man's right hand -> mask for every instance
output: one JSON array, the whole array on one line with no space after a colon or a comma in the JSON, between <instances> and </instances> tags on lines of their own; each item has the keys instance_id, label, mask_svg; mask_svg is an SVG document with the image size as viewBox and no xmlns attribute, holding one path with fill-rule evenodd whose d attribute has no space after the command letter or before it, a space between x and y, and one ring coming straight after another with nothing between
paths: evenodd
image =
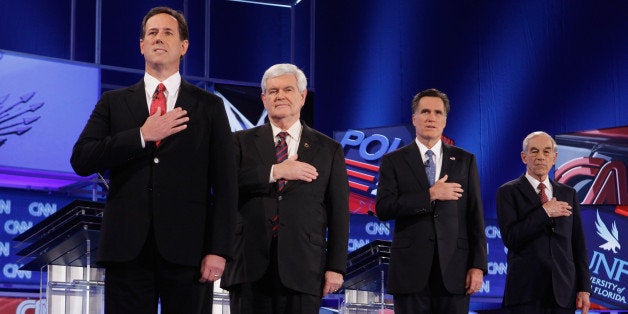
<instances>
[{"instance_id":1,"label":"man's right hand","mask_svg":"<svg viewBox=\"0 0 628 314\"><path fill-rule=\"evenodd\" d=\"M569 216L573 213L571 212L572 207L566 202L557 200L555 196L553 198L542 205L544 209L549 217L554 217Z\"/></svg>"},{"instance_id":2,"label":"man's right hand","mask_svg":"<svg viewBox=\"0 0 628 314\"><path fill-rule=\"evenodd\" d=\"M159 107L153 115L149 116L140 129L145 142L155 142L163 139L173 134L175 134L187 128L187 124L184 124L190 120L187 116L187 111L179 107L177 107L171 111L161 115L161 110Z\"/></svg>"},{"instance_id":3,"label":"man's right hand","mask_svg":"<svg viewBox=\"0 0 628 314\"><path fill-rule=\"evenodd\" d=\"M292 180L300 180L308 182L311 182L317 178L318 173L315 167L307 163L298 161L298 156L299 155L295 154L282 162L274 165L273 170L273 177L275 180L284 179L289 181Z\"/></svg>"},{"instance_id":4,"label":"man's right hand","mask_svg":"<svg viewBox=\"0 0 628 314\"><path fill-rule=\"evenodd\" d=\"M433 186L429 188L430 197L430 201L439 200L443 201L448 200L457 200L461 197L463 192L464 192L459 183L451 182L446 182L448 175L444 175L442 178L435 182Z\"/></svg>"}]
</instances>

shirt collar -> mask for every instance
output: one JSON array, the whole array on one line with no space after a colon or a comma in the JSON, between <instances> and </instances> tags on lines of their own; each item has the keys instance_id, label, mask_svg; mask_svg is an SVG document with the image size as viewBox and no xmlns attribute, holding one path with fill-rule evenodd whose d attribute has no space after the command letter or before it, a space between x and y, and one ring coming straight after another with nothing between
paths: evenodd
<instances>
[{"instance_id":1,"label":"shirt collar","mask_svg":"<svg viewBox=\"0 0 628 314\"><path fill-rule=\"evenodd\" d=\"M528 173L526 170L525 176L528 180L532 186L535 190L535 191L538 190L538 186L541 182L532 176L528 174ZM552 190L552 188L549 179L549 175L543 182L546 188Z\"/></svg>"},{"instance_id":2,"label":"shirt collar","mask_svg":"<svg viewBox=\"0 0 628 314\"><path fill-rule=\"evenodd\" d=\"M272 129L273 134L273 138L276 138L278 133L282 131L286 131L290 137L296 140L300 138L302 127L300 120L297 120L291 127L286 130L283 130L271 123L270 122Z\"/></svg>"},{"instance_id":3,"label":"shirt collar","mask_svg":"<svg viewBox=\"0 0 628 314\"><path fill-rule=\"evenodd\" d=\"M417 144L421 154L422 158L425 160L427 159L426 155L425 155L428 149L431 150L436 158L440 158L441 155L442 157L442 140L439 139L437 143L431 148L428 148L416 138L415 139L415 143Z\"/></svg>"},{"instance_id":4,"label":"shirt collar","mask_svg":"<svg viewBox=\"0 0 628 314\"><path fill-rule=\"evenodd\" d=\"M166 88L166 92L170 95L178 90L180 86L181 82L181 76L178 71L166 79L162 82L159 81L159 80L147 73L145 73L144 78L145 88L148 94L152 96L157 87L160 83L163 83Z\"/></svg>"}]
</instances>

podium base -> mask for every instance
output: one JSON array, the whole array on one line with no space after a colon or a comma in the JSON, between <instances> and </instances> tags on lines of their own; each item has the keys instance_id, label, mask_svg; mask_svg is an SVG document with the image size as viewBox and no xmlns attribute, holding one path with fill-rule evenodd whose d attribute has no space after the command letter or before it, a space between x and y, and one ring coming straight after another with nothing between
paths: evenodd
<instances>
[{"instance_id":1,"label":"podium base","mask_svg":"<svg viewBox=\"0 0 628 314\"><path fill-rule=\"evenodd\" d=\"M345 298L341 306L340 313L347 314L373 314L394 313L394 306L392 302L392 297L379 292L345 289ZM383 294L383 300L381 299Z\"/></svg>"},{"instance_id":2,"label":"podium base","mask_svg":"<svg viewBox=\"0 0 628 314\"><path fill-rule=\"evenodd\" d=\"M104 313L104 269L100 268L48 265L48 278L46 294L47 313L54 314L59 314Z\"/></svg>"}]
</instances>

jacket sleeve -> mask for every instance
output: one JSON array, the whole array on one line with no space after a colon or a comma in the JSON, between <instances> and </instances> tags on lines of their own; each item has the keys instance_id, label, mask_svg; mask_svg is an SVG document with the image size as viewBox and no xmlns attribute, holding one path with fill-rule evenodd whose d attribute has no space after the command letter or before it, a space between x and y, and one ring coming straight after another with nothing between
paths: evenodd
<instances>
[{"instance_id":1,"label":"jacket sleeve","mask_svg":"<svg viewBox=\"0 0 628 314\"><path fill-rule=\"evenodd\" d=\"M116 101L116 94L109 92L103 95L97 104L73 148L72 155L70 161L73 168L76 173L82 176L86 176L98 172L117 167L142 156L151 149L144 150L141 144L140 129L141 125L134 125L130 128L114 132L112 124L114 118L112 113L111 104Z\"/></svg>"},{"instance_id":2,"label":"jacket sleeve","mask_svg":"<svg viewBox=\"0 0 628 314\"><path fill-rule=\"evenodd\" d=\"M469 263L469 268L475 268L482 269L485 275L488 271L487 248L486 241L483 208L481 196L479 175L474 155L472 156L469 166L468 177L467 206L467 226L470 250Z\"/></svg>"},{"instance_id":3,"label":"jacket sleeve","mask_svg":"<svg viewBox=\"0 0 628 314\"><path fill-rule=\"evenodd\" d=\"M586 244L581 218L581 212L579 206L579 201L575 191L573 191L572 206L573 218L572 237L572 251L574 254L573 258L575 266L576 276L576 291L581 292L590 292L591 288L588 264Z\"/></svg>"},{"instance_id":4,"label":"jacket sleeve","mask_svg":"<svg viewBox=\"0 0 628 314\"><path fill-rule=\"evenodd\" d=\"M222 100L216 97L217 101L213 105L214 110L211 111L211 129L209 171L209 175L213 200L212 209L211 231L212 235L209 249L209 253L219 255L230 259L234 256L233 248L235 219L237 211L238 188L237 181L237 170L234 149L234 142L233 135L230 128Z\"/></svg>"},{"instance_id":5,"label":"jacket sleeve","mask_svg":"<svg viewBox=\"0 0 628 314\"><path fill-rule=\"evenodd\" d=\"M346 270L349 230L349 222L350 218L349 209L349 187L343 151L341 146L337 144L333 153L332 170L326 192L326 201L328 220L328 228L327 257L326 269L345 274Z\"/></svg>"}]
</instances>

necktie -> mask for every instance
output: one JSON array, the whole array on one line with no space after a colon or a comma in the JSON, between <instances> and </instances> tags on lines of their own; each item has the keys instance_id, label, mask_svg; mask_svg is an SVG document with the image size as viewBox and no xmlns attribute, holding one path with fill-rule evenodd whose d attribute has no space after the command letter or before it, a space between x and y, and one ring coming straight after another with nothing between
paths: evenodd
<instances>
[{"instance_id":1,"label":"necktie","mask_svg":"<svg viewBox=\"0 0 628 314\"><path fill-rule=\"evenodd\" d=\"M275 148L276 152L276 159L278 164L287 159L288 153L288 149L287 145L286 140L288 133L283 131L278 134L279 140ZM271 222L272 226L272 231L273 237L277 237L279 224L278 220L279 216L279 209L278 207L276 213ZM276 182L277 184L277 191L281 193L286 184L286 179L280 179Z\"/></svg>"},{"instance_id":2,"label":"necktie","mask_svg":"<svg viewBox=\"0 0 628 314\"><path fill-rule=\"evenodd\" d=\"M436 167L434 159L434 152L430 150L427 150L426 154L428 158L427 163L426 161L425 168L426 172L430 186L434 185L436 173Z\"/></svg>"},{"instance_id":3,"label":"necktie","mask_svg":"<svg viewBox=\"0 0 628 314\"><path fill-rule=\"evenodd\" d=\"M538 186L539 192L538 194L540 199L542 203L543 204L547 202L548 202L548 197L545 191L546 186L541 182Z\"/></svg>"},{"instance_id":4,"label":"necktie","mask_svg":"<svg viewBox=\"0 0 628 314\"><path fill-rule=\"evenodd\" d=\"M164 93L166 89L163 83L160 83L157 87L153 95L150 108L150 115L153 115L157 110L157 108L161 108L161 115L165 114L166 110L166 99ZM159 147L161 141L157 141L155 146Z\"/></svg>"},{"instance_id":5,"label":"necktie","mask_svg":"<svg viewBox=\"0 0 628 314\"><path fill-rule=\"evenodd\" d=\"M278 133L279 140L275 148L276 150L276 157L277 163L280 163L287 159L288 153L288 149L286 141L286 136L287 138L288 133L284 131ZM287 180L283 179L279 179L277 182L277 189L280 193L281 192L285 186Z\"/></svg>"}]
</instances>

